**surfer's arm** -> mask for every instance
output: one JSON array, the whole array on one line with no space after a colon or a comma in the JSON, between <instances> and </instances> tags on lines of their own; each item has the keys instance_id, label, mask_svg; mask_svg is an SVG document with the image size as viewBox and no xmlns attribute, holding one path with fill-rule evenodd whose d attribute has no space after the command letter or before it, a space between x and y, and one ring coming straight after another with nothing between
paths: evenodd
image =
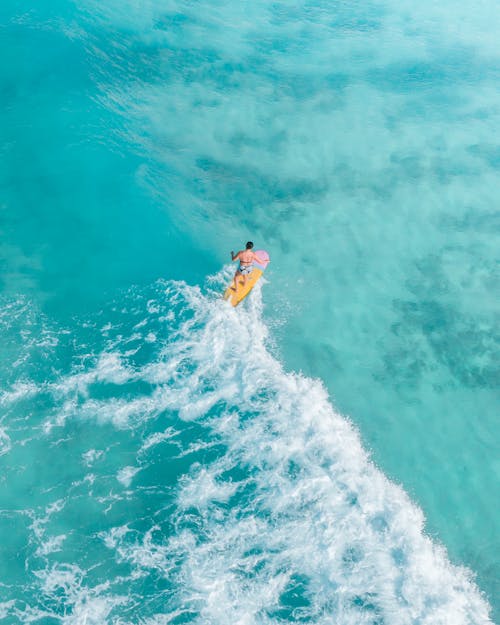
<instances>
[{"instance_id":1,"label":"surfer's arm","mask_svg":"<svg viewBox=\"0 0 500 625\"><path fill-rule=\"evenodd\" d=\"M254 252L253 256L253 260L259 264L261 264L263 262ZM269 263L270 261L270 259L269 259L265 262Z\"/></svg>"},{"instance_id":2,"label":"surfer's arm","mask_svg":"<svg viewBox=\"0 0 500 625\"><path fill-rule=\"evenodd\" d=\"M238 260L241 253L241 251L238 251L236 255L235 255L233 251L231 251L231 255L232 261L234 261Z\"/></svg>"}]
</instances>

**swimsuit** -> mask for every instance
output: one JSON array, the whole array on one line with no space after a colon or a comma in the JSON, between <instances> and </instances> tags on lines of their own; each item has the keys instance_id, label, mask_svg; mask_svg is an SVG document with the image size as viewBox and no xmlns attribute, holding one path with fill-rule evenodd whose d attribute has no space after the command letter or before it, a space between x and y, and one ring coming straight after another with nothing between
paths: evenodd
<instances>
[{"instance_id":1,"label":"swimsuit","mask_svg":"<svg viewBox=\"0 0 500 625\"><path fill-rule=\"evenodd\" d=\"M251 273L253 269L253 267L251 264L246 266L242 266L240 262L240 265L238 269L238 270L241 275L247 275Z\"/></svg>"}]
</instances>

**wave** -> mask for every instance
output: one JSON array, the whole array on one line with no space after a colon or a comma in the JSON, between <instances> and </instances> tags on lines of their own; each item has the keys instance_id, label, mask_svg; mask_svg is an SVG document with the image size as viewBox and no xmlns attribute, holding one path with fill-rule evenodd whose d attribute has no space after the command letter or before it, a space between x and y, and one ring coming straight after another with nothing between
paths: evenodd
<instances>
[{"instance_id":1,"label":"wave","mask_svg":"<svg viewBox=\"0 0 500 625\"><path fill-rule=\"evenodd\" d=\"M16 404L47 396L33 443L55 455L64 440L78 457L73 478L61 498L54 475L45 476L49 503L23 511L34 521L28 531L32 554L28 558L24 589L32 594L22 609L9 596L0 606L6 616L31 619L51 616L63 623L137 623L270 624L289 622L356 625L468 625L489 623L489 607L468 570L451 564L443 547L425 535L423 514L400 487L390 482L371 462L351 421L335 411L321 382L285 370L269 349L270 338L263 320L260 286L246 304L233 311L218 295L228 271L213 278L205 291L177 282L159 282L149 291L134 290L91 322L59 337L78 344L70 368L41 383L28 383L1 394L2 405L14 414ZM3 422L4 459L17 453L16 432ZM81 526L74 523L74 507L83 506L87 521ZM84 442L79 428L87 428Z\"/></svg>"}]
</instances>

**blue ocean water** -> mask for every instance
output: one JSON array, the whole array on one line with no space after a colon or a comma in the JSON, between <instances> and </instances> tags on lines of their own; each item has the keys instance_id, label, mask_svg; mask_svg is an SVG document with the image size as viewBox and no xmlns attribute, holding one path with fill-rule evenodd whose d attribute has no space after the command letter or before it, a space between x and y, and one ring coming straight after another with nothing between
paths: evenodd
<instances>
[{"instance_id":1,"label":"blue ocean water","mask_svg":"<svg viewBox=\"0 0 500 625\"><path fill-rule=\"evenodd\" d=\"M360 7L341 2L255 3L64 0L23 4L8 0L1 5L1 197L0 528L0 614L5 623L126 624L234 623L449 624L490 623L499 616L498 415L498 190L499 50L500 17L492 0L471 4L369 2ZM218 297L230 278L229 251L250 238L272 253L265 281L241 308L230 310Z\"/></svg>"}]
</instances>

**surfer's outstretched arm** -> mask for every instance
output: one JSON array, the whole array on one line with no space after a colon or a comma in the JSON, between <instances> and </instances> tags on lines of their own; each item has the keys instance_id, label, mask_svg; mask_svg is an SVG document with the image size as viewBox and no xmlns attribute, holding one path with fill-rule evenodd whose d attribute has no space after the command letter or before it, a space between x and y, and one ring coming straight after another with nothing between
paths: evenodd
<instances>
[{"instance_id":1,"label":"surfer's outstretched arm","mask_svg":"<svg viewBox=\"0 0 500 625\"><path fill-rule=\"evenodd\" d=\"M238 251L236 255L235 255L233 251L231 251L231 255L232 261L235 261L239 259L239 257L242 252L241 250L239 251Z\"/></svg>"}]
</instances>

